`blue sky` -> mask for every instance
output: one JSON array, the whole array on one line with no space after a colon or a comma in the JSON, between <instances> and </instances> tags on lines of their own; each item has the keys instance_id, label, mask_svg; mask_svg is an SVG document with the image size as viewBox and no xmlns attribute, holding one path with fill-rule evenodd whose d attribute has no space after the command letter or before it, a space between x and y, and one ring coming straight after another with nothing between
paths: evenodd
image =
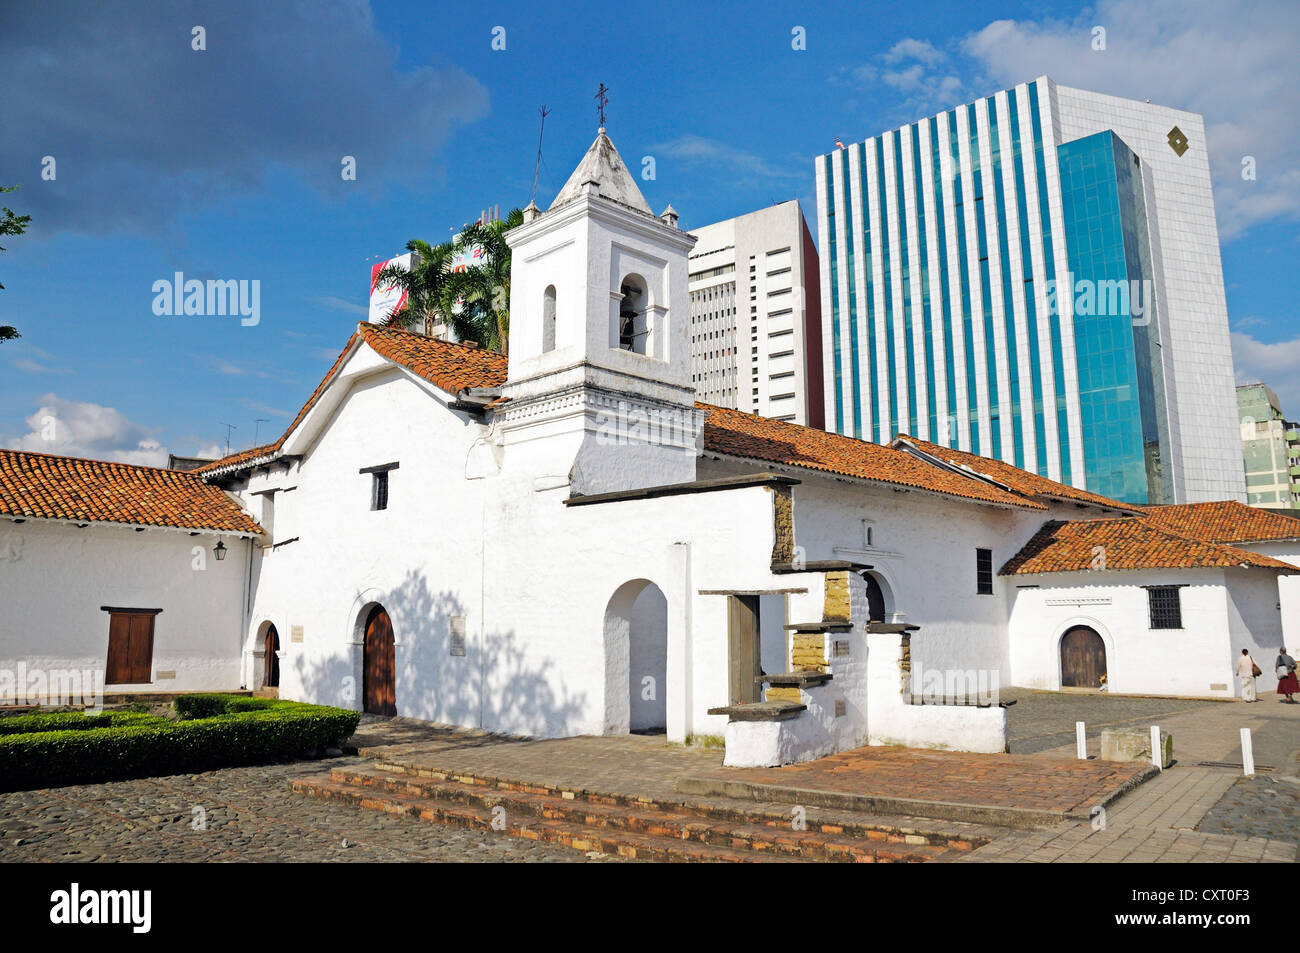
<instances>
[{"instance_id":1,"label":"blue sky","mask_svg":"<svg viewBox=\"0 0 1300 953\"><path fill-rule=\"evenodd\" d=\"M28 234L7 239L0 260L0 322L20 327L22 340L0 344L0 444L145 463L220 448L230 422L234 450L279 435L364 315L371 260L399 251L410 237L442 240L489 205L524 205L531 189L541 104L549 107L538 201L544 208L595 136L595 87L609 85L608 131L631 167L653 155L657 177L641 185L655 211L672 202L687 229L795 196L814 215L812 159L830 148L1047 73L1058 82L1199 111L1206 116L1238 377L1270 381L1292 416L1300 416L1300 336L1295 319L1300 245L1300 71L1294 59L1300 13L1288 3L1203 4L1179 2L1005 3L978 11L968 3L745 5L532 3L435 5L411 2L233 3L168 4L44 3L0 10L0 61L8 66L0 97L0 184L22 186L0 201L33 218ZM151 286L179 271L187 277L260 281L260 322L245 328L236 317L156 316ZM1242 181L1239 162L1255 157L1257 179ZM356 157L356 181L341 178L343 156ZM1106 28L1106 50L1092 50L1092 29ZM195 25L204 26L206 50L191 49ZM806 50L791 48L796 26L806 32ZM45 156L54 158L54 180L40 175ZM505 50L492 48L496 27L504 28ZM51 416L58 422L53 443L42 430Z\"/></svg>"}]
</instances>

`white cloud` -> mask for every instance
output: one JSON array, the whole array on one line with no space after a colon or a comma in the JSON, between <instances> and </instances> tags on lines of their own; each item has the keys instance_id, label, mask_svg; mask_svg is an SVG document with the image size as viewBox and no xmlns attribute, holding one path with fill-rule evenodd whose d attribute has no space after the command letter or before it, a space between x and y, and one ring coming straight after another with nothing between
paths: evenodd
<instances>
[{"instance_id":1,"label":"white cloud","mask_svg":"<svg viewBox=\"0 0 1300 953\"><path fill-rule=\"evenodd\" d=\"M72 372L69 369L52 367L27 359L16 359L11 362L12 366L19 370L30 373L61 374L67 374Z\"/></svg>"},{"instance_id":2,"label":"white cloud","mask_svg":"<svg viewBox=\"0 0 1300 953\"><path fill-rule=\"evenodd\" d=\"M896 42L887 52L875 56L870 62L841 71L841 75L832 79L832 83L864 87L885 86L890 89L888 115L900 122L907 122L949 107L969 98L950 55L927 41L909 37Z\"/></svg>"},{"instance_id":3,"label":"white cloud","mask_svg":"<svg viewBox=\"0 0 1300 953\"><path fill-rule=\"evenodd\" d=\"M905 38L895 44L882 58L885 63L895 63L910 59L932 65L945 59L946 55L927 41L913 38Z\"/></svg>"},{"instance_id":4,"label":"white cloud","mask_svg":"<svg viewBox=\"0 0 1300 953\"><path fill-rule=\"evenodd\" d=\"M1237 384L1264 382L1277 394L1284 414L1290 419L1300 419L1300 379L1294 371L1300 356L1300 337L1287 341L1266 343L1240 330L1231 332L1231 338Z\"/></svg>"},{"instance_id":5,"label":"white cloud","mask_svg":"<svg viewBox=\"0 0 1300 953\"><path fill-rule=\"evenodd\" d=\"M1184 109L1204 115L1221 238L1229 241L1259 221L1300 218L1300 70L1296 65L1295 38L1300 30L1300 7L1289 0L1257 0L1237 4L1189 3L1184 0L1100 0L1094 10L1073 20L995 21L964 39L961 49L980 64L982 95L1047 73L1060 84ZM1248 182L1241 177L1243 156L1255 157L1257 179ZM1106 50L1093 50L1093 28L1104 27Z\"/></svg>"},{"instance_id":6,"label":"white cloud","mask_svg":"<svg viewBox=\"0 0 1300 953\"><path fill-rule=\"evenodd\" d=\"M151 466L166 466L168 451L153 437L154 431L131 421L115 409L94 403L64 400L51 392L39 398L40 407L25 420L31 430L25 435L5 439L4 445L12 448Z\"/></svg>"},{"instance_id":7,"label":"white cloud","mask_svg":"<svg viewBox=\"0 0 1300 953\"><path fill-rule=\"evenodd\" d=\"M316 304L330 309L358 315L365 316L369 314L367 306L353 302L334 296L318 296L307 299Z\"/></svg>"},{"instance_id":8,"label":"white cloud","mask_svg":"<svg viewBox=\"0 0 1300 953\"><path fill-rule=\"evenodd\" d=\"M703 163L728 166L752 175L781 178L799 179L806 176L804 169L779 169L760 157L719 140L689 134L649 146L648 152L681 161L688 164Z\"/></svg>"}]
</instances>

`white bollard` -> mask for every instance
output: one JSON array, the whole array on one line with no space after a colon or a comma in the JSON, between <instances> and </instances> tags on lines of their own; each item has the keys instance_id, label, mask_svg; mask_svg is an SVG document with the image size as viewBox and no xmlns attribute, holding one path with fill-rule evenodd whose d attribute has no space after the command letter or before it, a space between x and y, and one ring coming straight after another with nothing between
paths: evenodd
<instances>
[{"instance_id":1,"label":"white bollard","mask_svg":"<svg viewBox=\"0 0 1300 953\"><path fill-rule=\"evenodd\" d=\"M1163 771L1162 754L1160 743L1160 731L1159 727L1153 725L1150 730L1152 757L1154 765Z\"/></svg>"},{"instance_id":2,"label":"white bollard","mask_svg":"<svg viewBox=\"0 0 1300 953\"><path fill-rule=\"evenodd\" d=\"M1255 776L1255 766L1254 762L1251 729L1243 727L1240 731L1244 776Z\"/></svg>"},{"instance_id":3,"label":"white bollard","mask_svg":"<svg viewBox=\"0 0 1300 953\"><path fill-rule=\"evenodd\" d=\"M1079 720L1076 724L1076 751L1078 760L1087 760L1086 727L1084 722Z\"/></svg>"}]
</instances>

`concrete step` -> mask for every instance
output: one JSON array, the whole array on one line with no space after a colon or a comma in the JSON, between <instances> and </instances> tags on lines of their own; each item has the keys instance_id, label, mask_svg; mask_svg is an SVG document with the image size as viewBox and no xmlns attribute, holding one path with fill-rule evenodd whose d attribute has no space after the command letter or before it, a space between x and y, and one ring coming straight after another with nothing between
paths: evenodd
<instances>
[{"instance_id":1,"label":"concrete step","mask_svg":"<svg viewBox=\"0 0 1300 953\"><path fill-rule=\"evenodd\" d=\"M423 777L374 767L333 768L328 782L309 779L290 783L295 792L347 801L375 809L391 809L458 826L489 830L494 815L505 820L507 831L517 836L540 836L552 842L623 855L660 859L715 860L759 859L885 863L930 861L956 852L953 844L932 845L919 835L873 829L866 825L813 825L809 830L793 830L789 813L653 801L583 792L561 792L541 786L498 786L476 777ZM582 846L599 841L604 847ZM709 851L727 851L714 857ZM736 850L745 857L730 856Z\"/></svg>"}]
</instances>

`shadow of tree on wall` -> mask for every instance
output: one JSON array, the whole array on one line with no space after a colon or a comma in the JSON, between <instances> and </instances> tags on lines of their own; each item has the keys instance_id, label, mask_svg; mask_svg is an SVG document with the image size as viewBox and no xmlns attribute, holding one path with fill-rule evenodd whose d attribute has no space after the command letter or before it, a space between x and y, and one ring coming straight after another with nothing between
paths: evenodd
<instances>
[{"instance_id":1,"label":"shadow of tree on wall","mask_svg":"<svg viewBox=\"0 0 1300 953\"><path fill-rule=\"evenodd\" d=\"M396 640L396 709L400 716L524 735L574 734L600 720L585 692L571 692L563 687L563 674L554 658L529 657L525 638L513 629L488 631L483 636L466 625L463 656L451 654L453 623L458 617L471 621L470 612L458 595L450 590L434 592L424 575L409 570L399 585L391 588L380 602L392 619ZM362 710L362 646L348 644L340 634L317 656L295 654L290 660L305 700ZM350 631L343 619L333 632ZM591 644L600 645L598 633Z\"/></svg>"}]
</instances>

